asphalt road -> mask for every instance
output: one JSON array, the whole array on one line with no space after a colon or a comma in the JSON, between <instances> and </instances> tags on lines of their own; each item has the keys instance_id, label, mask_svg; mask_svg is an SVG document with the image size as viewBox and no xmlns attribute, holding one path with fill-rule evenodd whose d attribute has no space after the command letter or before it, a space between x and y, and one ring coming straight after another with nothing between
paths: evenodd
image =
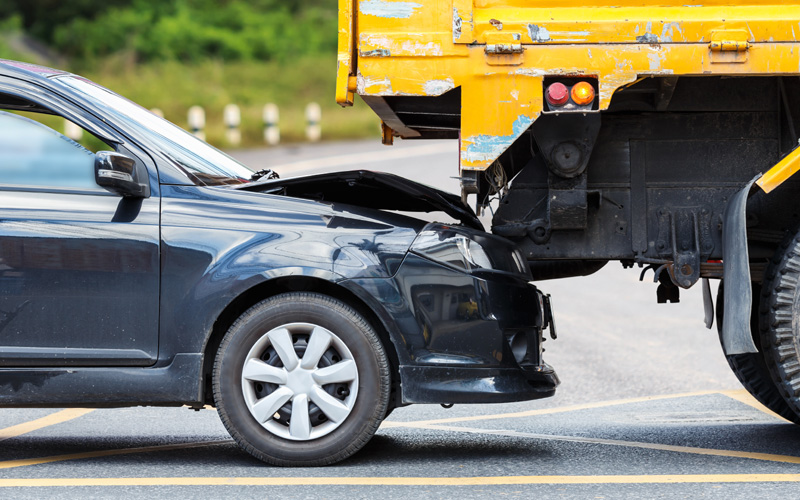
<instances>
[{"instance_id":1,"label":"asphalt road","mask_svg":"<svg viewBox=\"0 0 800 500\"><path fill-rule=\"evenodd\" d=\"M237 448L229 439L214 410L191 411L183 408L140 408L96 410L3 409L0 413L0 498L74 498L119 497L371 499L525 497L576 498L793 498L800 478L800 429L769 413L748 397L730 372L718 344L716 331L705 330L699 289L685 292L680 304L656 305L652 274L639 283L639 270L623 270L615 263L590 277L540 283L553 298L559 333L558 341L547 340L545 359L555 367L563 383L554 398L523 403L453 407L415 406L397 409L364 450L340 465L314 469L274 468L262 464ZM408 142L387 148L373 142L234 152L253 168L275 167L283 176L308 174L313 171L359 168L387 170L456 192L455 142Z\"/></svg>"}]
</instances>

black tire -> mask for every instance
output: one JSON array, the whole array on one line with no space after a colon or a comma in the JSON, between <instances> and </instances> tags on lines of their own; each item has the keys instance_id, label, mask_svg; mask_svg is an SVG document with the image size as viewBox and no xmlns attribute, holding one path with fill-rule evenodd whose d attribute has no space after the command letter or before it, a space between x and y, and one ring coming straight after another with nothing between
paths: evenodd
<instances>
[{"instance_id":1,"label":"black tire","mask_svg":"<svg viewBox=\"0 0 800 500\"><path fill-rule=\"evenodd\" d=\"M800 278L800 232L785 238L768 267L761 296L760 321L760 338L769 371L786 403L796 414L800 414L800 288L797 283Z\"/></svg>"},{"instance_id":2,"label":"black tire","mask_svg":"<svg viewBox=\"0 0 800 500\"><path fill-rule=\"evenodd\" d=\"M284 466L314 466L331 464L347 458L363 447L376 431L386 413L391 385L388 359L378 336L369 323L351 307L336 299L316 293L297 292L282 294L260 302L247 311L230 327L219 348L214 366L213 383L215 400L221 420L235 441L250 454L270 464ZM317 377L346 378L335 383L320 382ZM306 352L316 352L305 360ZM329 339L329 344L314 339Z\"/></svg>"},{"instance_id":3,"label":"black tire","mask_svg":"<svg viewBox=\"0 0 800 500\"><path fill-rule=\"evenodd\" d=\"M790 421L800 424L800 418L787 404L772 377L765 359L763 350L760 345L761 341L759 333L759 309L761 288L759 284L753 283L753 300L750 326L754 342L759 351L758 353L748 353L725 356L734 374L746 390L758 401L773 412ZM724 304L724 287L721 281L717 294L716 315L718 332L721 340L721 334Z\"/></svg>"}]
</instances>

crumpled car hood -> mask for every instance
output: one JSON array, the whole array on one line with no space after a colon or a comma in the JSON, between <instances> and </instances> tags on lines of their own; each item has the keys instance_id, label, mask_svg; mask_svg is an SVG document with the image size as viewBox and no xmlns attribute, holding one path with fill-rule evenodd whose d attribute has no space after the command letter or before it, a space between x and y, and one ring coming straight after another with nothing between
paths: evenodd
<instances>
[{"instance_id":1,"label":"crumpled car hood","mask_svg":"<svg viewBox=\"0 0 800 500\"><path fill-rule=\"evenodd\" d=\"M233 186L239 189L321 201L343 203L366 208L412 212L427 212L442 211L469 227L483 231L483 226L472 209L463 202L459 196L393 174L361 170L354 170L256 182Z\"/></svg>"}]
</instances>

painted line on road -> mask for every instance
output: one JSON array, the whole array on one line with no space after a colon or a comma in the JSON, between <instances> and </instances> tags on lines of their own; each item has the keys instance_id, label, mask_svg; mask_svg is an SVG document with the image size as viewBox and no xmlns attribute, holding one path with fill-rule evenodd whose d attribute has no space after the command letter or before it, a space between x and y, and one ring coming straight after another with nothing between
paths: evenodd
<instances>
[{"instance_id":1,"label":"painted line on road","mask_svg":"<svg viewBox=\"0 0 800 500\"><path fill-rule=\"evenodd\" d=\"M460 477L169 477L135 478L122 477L112 478L80 478L0 479L0 488L19 487L153 486L481 486L504 485L567 484L669 484L692 483L763 483L800 482L800 474L687 474L682 475L562 475L518 476Z\"/></svg>"},{"instance_id":2,"label":"painted line on road","mask_svg":"<svg viewBox=\"0 0 800 500\"><path fill-rule=\"evenodd\" d=\"M318 158L270 166L283 177L288 173L297 172L302 170L336 168L369 163L376 163L439 154L443 154L457 151L457 147L453 144L436 144L430 145L398 148L393 150L356 153Z\"/></svg>"},{"instance_id":3,"label":"painted line on road","mask_svg":"<svg viewBox=\"0 0 800 500\"><path fill-rule=\"evenodd\" d=\"M699 391L688 393L642 397L591 403L563 407L517 412L408 422L386 421L381 426L387 428L399 428L403 427L436 430L480 433L520 437L578 442L654 449L677 452L763 460L786 463L800 463L800 458L790 456L675 446L658 444L539 434L524 433L509 431L448 426L440 424L524 417L568 412L633 403L718 394L725 394L719 391ZM0 469L8 469L56 462L104 457L129 454L179 450L233 443L231 439L211 441L94 451L35 458L0 461ZM17 436L33 430L65 421L93 411L92 409L69 409L26 423L0 430L0 435L15 428ZM734 395L738 391L727 391Z\"/></svg>"},{"instance_id":4,"label":"painted line on road","mask_svg":"<svg viewBox=\"0 0 800 500\"><path fill-rule=\"evenodd\" d=\"M787 422L791 422L783 417L775 413L767 408L758 401L745 389L739 390L720 391L721 394L747 405L775 418Z\"/></svg>"},{"instance_id":5,"label":"painted line on road","mask_svg":"<svg viewBox=\"0 0 800 500\"><path fill-rule=\"evenodd\" d=\"M159 445L144 447L103 450L51 456L46 457L0 461L0 469L6 469L36 465L56 462L131 454L140 453L180 450L210 446L224 444L233 444L233 439L218 440L197 442L168 445Z\"/></svg>"},{"instance_id":6,"label":"painted line on road","mask_svg":"<svg viewBox=\"0 0 800 500\"><path fill-rule=\"evenodd\" d=\"M381 428L391 428L424 425L433 425L488 420L515 418L520 418L569 412L613 406L635 403L701 396L720 394L720 391L699 391L695 392L631 398L618 400L613 400L590 403L561 407L549 408L517 412L459 417L405 422L401 421L383 421Z\"/></svg>"},{"instance_id":7,"label":"painted line on road","mask_svg":"<svg viewBox=\"0 0 800 500\"><path fill-rule=\"evenodd\" d=\"M54 413L38 419L5 428L0 430L0 441L20 436L46 427L62 423L82 416L95 410L94 409L74 408L69 408Z\"/></svg>"},{"instance_id":8,"label":"painted line on road","mask_svg":"<svg viewBox=\"0 0 800 500\"><path fill-rule=\"evenodd\" d=\"M414 425L413 428L431 430L493 435L508 437L516 437L540 440L558 441L646 449L700 455L750 459L773 462L796 464L800 464L800 457L793 456L743 451L681 446L643 442L574 436L529 433L510 430L484 429L438 425Z\"/></svg>"}]
</instances>

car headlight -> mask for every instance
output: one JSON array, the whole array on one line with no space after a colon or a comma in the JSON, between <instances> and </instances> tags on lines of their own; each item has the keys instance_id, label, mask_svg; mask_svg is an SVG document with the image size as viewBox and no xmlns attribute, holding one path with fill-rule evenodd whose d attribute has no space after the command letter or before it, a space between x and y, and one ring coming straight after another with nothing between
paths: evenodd
<instances>
[{"instance_id":1,"label":"car headlight","mask_svg":"<svg viewBox=\"0 0 800 500\"><path fill-rule=\"evenodd\" d=\"M526 261L518 248L509 241L499 237L460 227L447 226L438 224L430 224L418 235L411 247L411 251L436 262L468 272L479 270L501 271L519 274L530 275Z\"/></svg>"}]
</instances>

